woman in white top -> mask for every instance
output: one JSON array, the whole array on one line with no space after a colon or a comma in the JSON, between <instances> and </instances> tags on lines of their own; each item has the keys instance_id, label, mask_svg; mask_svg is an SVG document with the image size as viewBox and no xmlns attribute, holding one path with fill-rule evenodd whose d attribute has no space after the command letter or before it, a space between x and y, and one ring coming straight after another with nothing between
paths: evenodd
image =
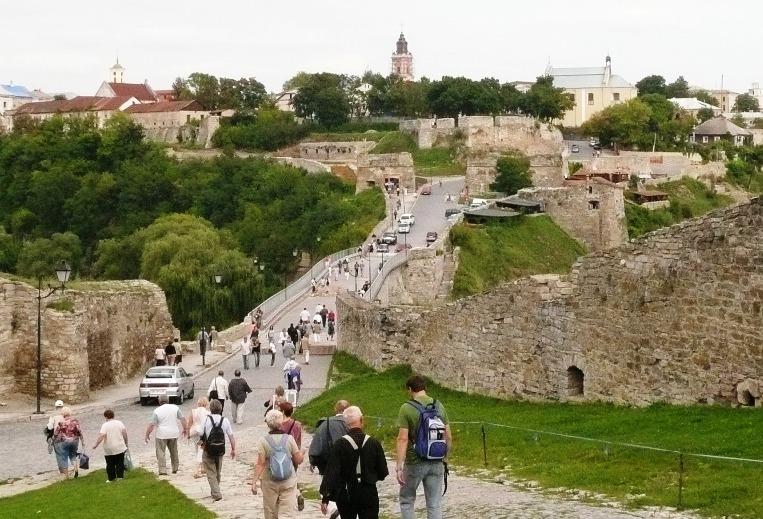
<instances>
[{"instance_id":1,"label":"woman in white top","mask_svg":"<svg viewBox=\"0 0 763 519\"><path fill-rule=\"evenodd\" d=\"M164 348L162 347L157 347L155 350L155 366L164 366L166 363L166 353Z\"/></svg>"},{"instance_id":2,"label":"woman in white top","mask_svg":"<svg viewBox=\"0 0 763 519\"><path fill-rule=\"evenodd\" d=\"M195 459L197 464L197 468L193 475L194 478L200 478L204 476L204 472L202 460L203 449L200 446L200 441L204 430L205 422L209 413L209 402L207 398L202 397L197 400L197 407L193 409L190 415L190 421L188 425L189 429L189 439L194 442L195 448Z\"/></svg>"},{"instance_id":3,"label":"woman in white top","mask_svg":"<svg viewBox=\"0 0 763 519\"><path fill-rule=\"evenodd\" d=\"M114 419L115 415L113 410L107 409L104 413L106 421L102 426L96 442L92 448L93 452L103 441L104 447L104 452L106 463L106 469L108 478L107 483L119 479L123 479L125 470L124 461L125 456L128 446L128 438L126 429L123 423L119 420Z\"/></svg>"}]
</instances>

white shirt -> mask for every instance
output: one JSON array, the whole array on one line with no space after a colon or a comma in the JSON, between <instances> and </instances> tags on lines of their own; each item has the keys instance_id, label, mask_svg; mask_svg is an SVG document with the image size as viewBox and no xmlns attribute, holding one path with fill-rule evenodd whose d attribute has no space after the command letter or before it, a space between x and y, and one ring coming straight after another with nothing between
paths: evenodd
<instances>
[{"instance_id":1,"label":"white shirt","mask_svg":"<svg viewBox=\"0 0 763 519\"><path fill-rule=\"evenodd\" d=\"M292 359L289 359L285 364L282 371L287 372L295 368L299 365L297 361Z\"/></svg>"},{"instance_id":2,"label":"white shirt","mask_svg":"<svg viewBox=\"0 0 763 519\"><path fill-rule=\"evenodd\" d=\"M221 415L217 414L211 414L204 418L204 432L207 436L210 434L212 427L212 419L214 422L214 424L218 424L221 419ZM225 434L229 438L233 437L233 432L229 420L226 418L222 418L222 429Z\"/></svg>"},{"instance_id":3,"label":"white shirt","mask_svg":"<svg viewBox=\"0 0 763 519\"><path fill-rule=\"evenodd\" d=\"M60 414L56 414L54 415L49 417L47 428L52 431L55 431L56 428L59 423L63 420L63 416Z\"/></svg>"},{"instance_id":4,"label":"white shirt","mask_svg":"<svg viewBox=\"0 0 763 519\"><path fill-rule=\"evenodd\" d=\"M112 419L106 421L102 426L99 433L105 435L103 446L105 455L113 455L120 454L128 449L124 439L123 434L125 430L124 424L119 420Z\"/></svg>"},{"instance_id":5,"label":"white shirt","mask_svg":"<svg viewBox=\"0 0 763 519\"><path fill-rule=\"evenodd\" d=\"M166 356L165 350L166 349L159 347L155 349L155 359L158 360L165 360Z\"/></svg>"},{"instance_id":6,"label":"white shirt","mask_svg":"<svg viewBox=\"0 0 763 519\"><path fill-rule=\"evenodd\" d=\"M319 305L316 305L316 308L315 313L319 315L322 310L323 306L321 304L317 304Z\"/></svg>"},{"instance_id":7,"label":"white shirt","mask_svg":"<svg viewBox=\"0 0 763 519\"><path fill-rule=\"evenodd\" d=\"M322 317L318 311L313 318L313 322L321 323L322 321Z\"/></svg>"},{"instance_id":8,"label":"white shirt","mask_svg":"<svg viewBox=\"0 0 763 519\"><path fill-rule=\"evenodd\" d=\"M249 337L249 336L242 338L242 349L241 351L242 355L247 355L251 354L252 343Z\"/></svg>"},{"instance_id":9,"label":"white shirt","mask_svg":"<svg viewBox=\"0 0 763 519\"><path fill-rule=\"evenodd\" d=\"M300 320L303 321L309 321L310 317L310 313L305 308L300 314Z\"/></svg>"},{"instance_id":10,"label":"white shirt","mask_svg":"<svg viewBox=\"0 0 763 519\"><path fill-rule=\"evenodd\" d=\"M167 403L160 406L154 410L151 421L156 427L156 439L174 439L180 437L180 430L177 421L183 418L182 412L177 405Z\"/></svg>"},{"instance_id":11,"label":"white shirt","mask_svg":"<svg viewBox=\"0 0 763 519\"><path fill-rule=\"evenodd\" d=\"M228 398L228 383L223 377L219 375L213 379L208 389L208 393L212 392L213 390L217 390L219 400L224 400Z\"/></svg>"}]
</instances>

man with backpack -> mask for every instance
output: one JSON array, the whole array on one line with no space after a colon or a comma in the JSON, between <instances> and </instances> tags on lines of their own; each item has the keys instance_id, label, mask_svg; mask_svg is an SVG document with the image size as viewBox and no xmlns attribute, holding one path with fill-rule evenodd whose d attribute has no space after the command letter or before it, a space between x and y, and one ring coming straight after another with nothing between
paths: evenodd
<instances>
[{"instance_id":1,"label":"man with backpack","mask_svg":"<svg viewBox=\"0 0 763 519\"><path fill-rule=\"evenodd\" d=\"M377 440L365 434L363 430L363 414L358 406L351 406L343 411L344 419L350 431L334 443L320 488L322 499L321 510L326 516L329 501L336 502L341 519L378 519L379 511L379 499L376 483L385 479L389 472L383 448Z\"/></svg>"},{"instance_id":2,"label":"man with backpack","mask_svg":"<svg viewBox=\"0 0 763 519\"><path fill-rule=\"evenodd\" d=\"M309 461L312 468L317 468L320 474L324 474L328 461L331 448L334 442L349 432L349 429L343 417L343 411L349 407L349 403L345 400L338 400L335 405L335 416L323 418L316 424L315 431L309 450Z\"/></svg>"},{"instance_id":3,"label":"man with backpack","mask_svg":"<svg viewBox=\"0 0 763 519\"><path fill-rule=\"evenodd\" d=\"M426 382L421 375L411 375L405 385L411 399L401 406L398 416L399 431L396 448L396 474L400 487L400 506L402 519L415 519L414 509L417 489L420 483L423 483L427 509L427 519L442 519L441 505L443 493L443 485L447 472L446 458L451 446L452 438L444 405L426 394Z\"/></svg>"},{"instance_id":4,"label":"man with backpack","mask_svg":"<svg viewBox=\"0 0 763 519\"><path fill-rule=\"evenodd\" d=\"M261 479L264 515L267 519L282 517L291 517L293 511L297 506L297 483L296 468L302 463L304 456L292 436L281 431L285 415L279 410L273 409L267 412L265 419L269 432L257 442L257 460L252 481L252 493L256 495L258 491L258 483Z\"/></svg>"},{"instance_id":5,"label":"man with backpack","mask_svg":"<svg viewBox=\"0 0 763 519\"><path fill-rule=\"evenodd\" d=\"M225 453L225 437L229 439L231 450L231 458L235 458L236 448L235 438L230 423L227 418L222 417L223 407L219 400L211 400L210 405L210 413L204 423L204 430L201 440L203 447L202 461L210 488L213 501L218 501L222 499L220 488L221 473L223 460Z\"/></svg>"}]
</instances>

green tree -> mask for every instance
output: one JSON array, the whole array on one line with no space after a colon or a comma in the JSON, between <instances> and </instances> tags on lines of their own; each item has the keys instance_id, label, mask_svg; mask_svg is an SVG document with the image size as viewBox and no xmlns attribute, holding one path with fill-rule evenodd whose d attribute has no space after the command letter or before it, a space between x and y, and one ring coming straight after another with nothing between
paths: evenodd
<instances>
[{"instance_id":1,"label":"green tree","mask_svg":"<svg viewBox=\"0 0 763 519\"><path fill-rule=\"evenodd\" d=\"M524 112L543 121L551 121L563 117L564 113L575 106L574 102L564 90L553 86L553 76L540 76L525 95Z\"/></svg>"},{"instance_id":2,"label":"green tree","mask_svg":"<svg viewBox=\"0 0 763 519\"><path fill-rule=\"evenodd\" d=\"M21 247L20 242L11 235L6 233L7 232L0 226L0 272L15 272L18 257Z\"/></svg>"},{"instance_id":3,"label":"green tree","mask_svg":"<svg viewBox=\"0 0 763 519\"><path fill-rule=\"evenodd\" d=\"M532 177L529 159L523 155L519 153L512 155L505 155L498 158L497 165L497 175L494 183L490 185L492 190L512 195L523 188L532 186Z\"/></svg>"},{"instance_id":4,"label":"green tree","mask_svg":"<svg viewBox=\"0 0 763 519\"><path fill-rule=\"evenodd\" d=\"M327 128L334 128L344 123L348 120L351 108L347 93L343 89L343 78L337 74L325 73L311 74L304 82L295 96L293 102L295 113L298 117L302 117L317 121L321 125Z\"/></svg>"},{"instance_id":5,"label":"green tree","mask_svg":"<svg viewBox=\"0 0 763 519\"><path fill-rule=\"evenodd\" d=\"M74 233L54 233L50 238L39 238L24 244L18 257L16 270L20 275L30 278L48 278L55 272L55 268L61 260L67 261L75 273L80 270L83 256L80 240Z\"/></svg>"},{"instance_id":6,"label":"green tree","mask_svg":"<svg viewBox=\"0 0 763 519\"><path fill-rule=\"evenodd\" d=\"M239 112L232 118L223 120L221 125L214 135L212 141L215 146L223 148L228 144L238 149L259 150L272 151L295 143L307 135L310 126L298 124L292 114L273 108L262 108L256 112L250 113Z\"/></svg>"},{"instance_id":7,"label":"green tree","mask_svg":"<svg viewBox=\"0 0 763 519\"><path fill-rule=\"evenodd\" d=\"M683 76L679 76L675 81L665 86L665 97L670 98L686 98L691 96L688 82L684 78Z\"/></svg>"},{"instance_id":8,"label":"green tree","mask_svg":"<svg viewBox=\"0 0 763 519\"><path fill-rule=\"evenodd\" d=\"M718 100L709 92L703 89L699 89L691 92L691 96L697 98L698 100L717 107L719 104Z\"/></svg>"},{"instance_id":9,"label":"green tree","mask_svg":"<svg viewBox=\"0 0 763 519\"><path fill-rule=\"evenodd\" d=\"M178 99L195 100L207 109L214 109L229 108L237 110L254 110L269 100L265 87L253 77L236 79L213 76L209 74L194 72L187 79L177 78L173 84L173 89Z\"/></svg>"},{"instance_id":10,"label":"green tree","mask_svg":"<svg viewBox=\"0 0 763 519\"><path fill-rule=\"evenodd\" d=\"M745 93L737 96L734 106L732 110L736 112L758 112L760 108L759 102L757 98L749 94Z\"/></svg>"},{"instance_id":11,"label":"green tree","mask_svg":"<svg viewBox=\"0 0 763 519\"><path fill-rule=\"evenodd\" d=\"M736 113L730 120L736 125L742 128L746 128L746 121L744 117L739 113Z\"/></svg>"},{"instance_id":12,"label":"green tree","mask_svg":"<svg viewBox=\"0 0 763 519\"><path fill-rule=\"evenodd\" d=\"M697 111L697 118L699 122L704 122L711 119L715 116L713 108L702 108Z\"/></svg>"},{"instance_id":13,"label":"green tree","mask_svg":"<svg viewBox=\"0 0 763 519\"><path fill-rule=\"evenodd\" d=\"M666 95L666 82L664 77L660 75L651 75L645 77L639 81L635 85L638 90L638 95L641 96L651 94L657 94Z\"/></svg>"}]
</instances>

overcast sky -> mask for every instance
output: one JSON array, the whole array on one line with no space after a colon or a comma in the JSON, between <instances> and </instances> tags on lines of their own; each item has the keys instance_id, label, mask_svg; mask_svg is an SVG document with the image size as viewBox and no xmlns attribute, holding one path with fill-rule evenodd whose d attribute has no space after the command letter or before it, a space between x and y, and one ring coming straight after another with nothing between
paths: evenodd
<instances>
[{"instance_id":1,"label":"overcast sky","mask_svg":"<svg viewBox=\"0 0 763 519\"><path fill-rule=\"evenodd\" d=\"M14 2L12 9L3 8L0 26L0 83L12 82L52 92L70 91L92 96L117 56L127 71L127 82L148 80L155 89L169 88L174 78L198 71L234 78L254 76L274 92L298 70L362 74L366 69L389 74L390 56L402 26L413 54L416 77L467 76L477 79L491 75L503 81L532 80L542 73L549 59L555 67L602 66L607 52L612 56L613 72L634 83L647 74L661 74L671 81L680 73L693 85L719 89L724 74L724 87L744 93L753 81L763 82L763 36L760 31L763 3L758 0L691 1L661 0L597 1L536 0L519 2L495 0L386 0L380 3L357 0L302 0L261 2L237 0L163 2L140 0L129 2L70 0L61 2Z\"/></svg>"}]
</instances>

